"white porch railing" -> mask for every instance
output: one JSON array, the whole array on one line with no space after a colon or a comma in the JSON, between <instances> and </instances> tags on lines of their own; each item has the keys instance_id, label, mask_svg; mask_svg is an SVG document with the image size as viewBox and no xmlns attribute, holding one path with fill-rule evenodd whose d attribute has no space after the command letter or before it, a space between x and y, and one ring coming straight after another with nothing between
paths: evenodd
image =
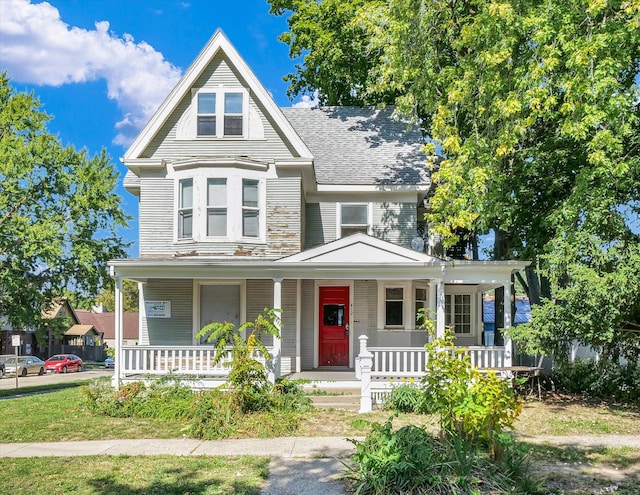
<instances>
[{"instance_id":1,"label":"white porch railing","mask_svg":"<svg viewBox=\"0 0 640 495\"><path fill-rule=\"evenodd\" d=\"M120 378L135 375L159 375L174 374L185 375L225 377L229 374L230 369L229 364L231 358L230 354L231 348L226 349L226 355L220 362L214 365L215 348L207 346L122 346L120 359ZM264 359L260 356L256 356L258 360L264 363Z\"/></svg>"},{"instance_id":2,"label":"white porch railing","mask_svg":"<svg viewBox=\"0 0 640 495\"><path fill-rule=\"evenodd\" d=\"M425 348L383 348L379 347L367 348L367 336L360 336L360 351L356 361L356 378L360 380L361 388L361 403L360 412L370 412L374 401L382 401L385 395L389 394L393 387L411 380L418 381L425 375L425 367L427 363L427 352ZM470 346L465 348L470 357L471 364L479 369L502 368L510 365L510 356L505 347Z\"/></svg>"}]
</instances>

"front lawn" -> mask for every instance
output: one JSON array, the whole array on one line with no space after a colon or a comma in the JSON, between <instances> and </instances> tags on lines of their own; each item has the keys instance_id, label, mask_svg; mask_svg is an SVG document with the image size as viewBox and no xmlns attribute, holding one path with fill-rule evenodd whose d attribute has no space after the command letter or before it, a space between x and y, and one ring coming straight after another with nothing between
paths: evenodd
<instances>
[{"instance_id":1,"label":"front lawn","mask_svg":"<svg viewBox=\"0 0 640 495\"><path fill-rule=\"evenodd\" d=\"M149 495L183 495L187 494L212 495L234 494L259 495L261 487L268 474L268 458L248 456L228 457L128 456L81 456L83 457L0 458L0 471L2 475L2 493L17 495L45 494L52 495L94 495L98 493L102 495L142 494Z\"/></svg>"}]
</instances>

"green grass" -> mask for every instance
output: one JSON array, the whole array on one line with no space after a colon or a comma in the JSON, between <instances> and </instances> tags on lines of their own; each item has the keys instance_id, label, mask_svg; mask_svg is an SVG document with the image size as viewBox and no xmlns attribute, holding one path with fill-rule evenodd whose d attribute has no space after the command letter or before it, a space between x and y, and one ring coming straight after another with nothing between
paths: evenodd
<instances>
[{"instance_id":1,"label":"green grass","mask_svg":"<svg viewBox=\"0 0 640 495\"><path fill-rule=\"evenodd\" d=\"M52 495L98 495L183 495L187 494L210 495L232 494L259 495L261 487L268 473L268 458L248 456L228 457L129 456L84 456L69 458L0 458L0 471L2 475L2 493L17 495L29 495L37 493Z\"/></svg>"}]
</instances>

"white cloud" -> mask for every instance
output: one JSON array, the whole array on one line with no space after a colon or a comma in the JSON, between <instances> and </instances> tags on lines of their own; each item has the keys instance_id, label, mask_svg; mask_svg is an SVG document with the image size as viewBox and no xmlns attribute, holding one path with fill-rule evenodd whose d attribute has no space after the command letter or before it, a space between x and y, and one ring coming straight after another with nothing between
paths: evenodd
<instances>
[{"instance_id":1,"label":"white cloud","mask_svg":"<svg viewBox=\"0 0 640 495\"><path fill-rule=\"evenodd\" d=\"M300 101L293 103L293 108L311 108L319 106L319 102L317 99L318 94L316 91L313 96L303 95Z\"/></svg>"},{"instance_id":2,"label":"white cloud","mask_svg":"<svg viewBox=\"0 0 640 495\"><path fill-rule=\"evenodd\" d=\"M165 60L162 54L145 42L136 43L131 35L125 34L121 37L109 31L109 21L96 22L94 31L70 26L61 19L58 9L45 2L32 5L29 0L1 0L0 5L0 65L13 81L37 85L59 86L71 83L80 83L102 79L107 82L108 98L116 101L124 116L115 126L118 133L114 140L115 144L128 145L148 120L181 76L181 70Z\"/></svg>"}]
</instances>

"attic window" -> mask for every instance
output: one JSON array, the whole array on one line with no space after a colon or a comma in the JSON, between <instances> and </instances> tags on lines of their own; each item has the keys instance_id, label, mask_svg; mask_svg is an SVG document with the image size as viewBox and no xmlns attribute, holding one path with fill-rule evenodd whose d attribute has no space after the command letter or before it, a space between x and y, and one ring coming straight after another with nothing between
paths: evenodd
<instances>
[{"instance_id":1,"label":"attic window","mask_svg":"<svg viewBox=\"0 0 640 495\"><path fill-rule=\"evenodd\" d=\"M242 88L226 89L221 86L218 88L199 91L194 94L195 100L194 104L197 122L195 131L197 137L213 138L232 138L245 137L248 130L248 92Z\"/></svg>"},{"instance_id":2,"label":"attic window","mask_svg":"<svg viewBox=\"0 0 640 495\"><path fill-rule=\"evenodd\" d=\"M197 105L198 113L197 122L198 128L196 133L200 136L216 136L216 93L199 93Z\"/></svg>"}]
</instances>

